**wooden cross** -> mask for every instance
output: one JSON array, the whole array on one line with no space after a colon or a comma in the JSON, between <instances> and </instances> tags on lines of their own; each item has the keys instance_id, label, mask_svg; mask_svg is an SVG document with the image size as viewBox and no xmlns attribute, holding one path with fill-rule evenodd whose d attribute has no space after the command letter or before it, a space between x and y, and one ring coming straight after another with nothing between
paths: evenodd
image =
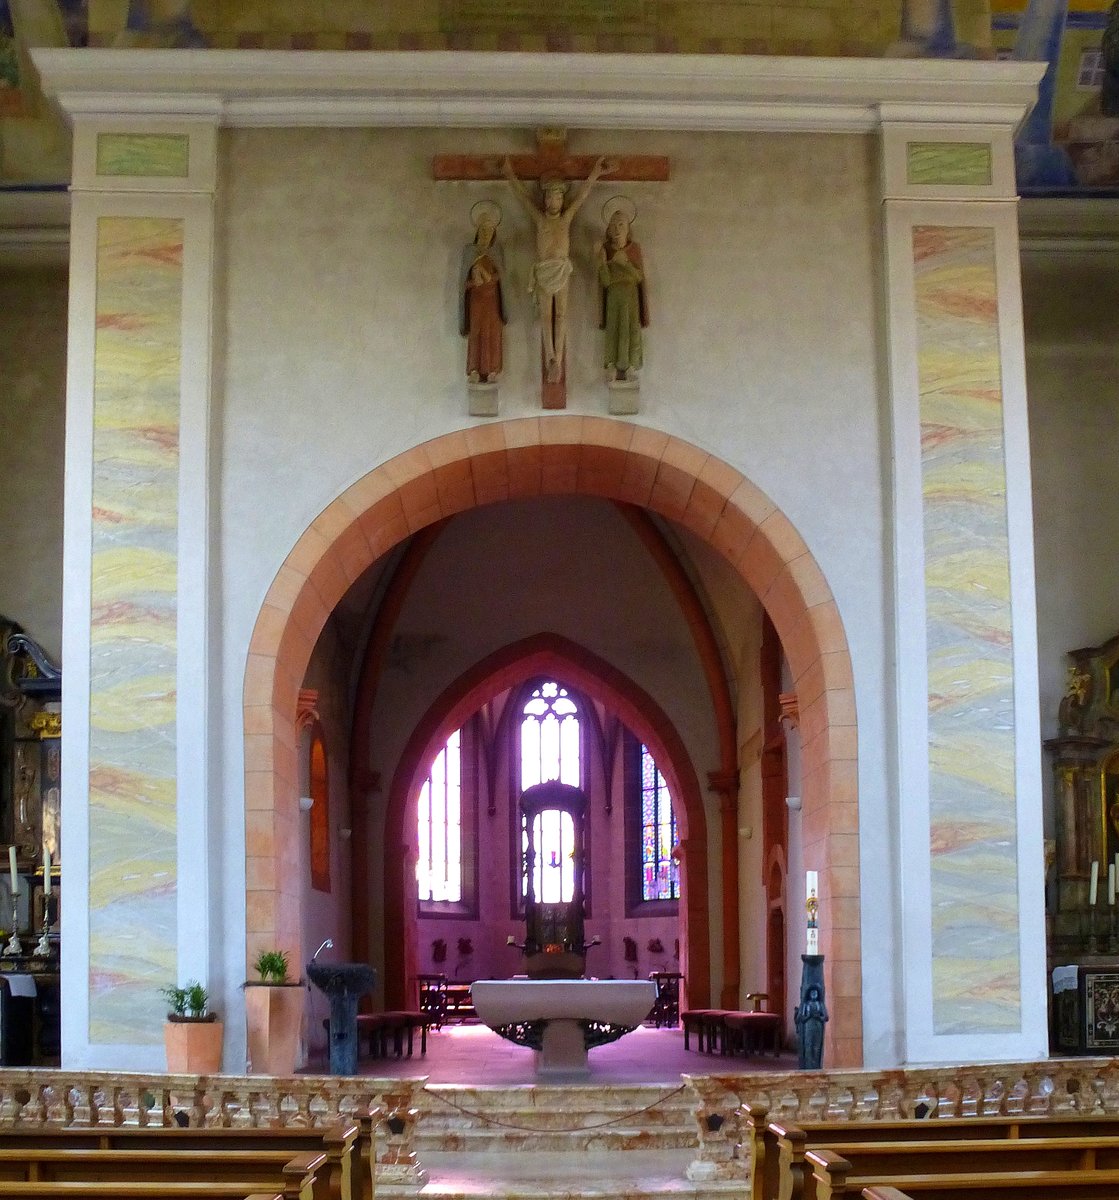
<instances>
[{"instance_id":1,"label":"wooden cross","mask_svg":"<svg viewBox=\"0 0 1119 1200\"><path fill-rule=\"evenodd\" d=\"M539 180L550 177L571 181L588 179L599 157L591 154L573 155L568 153L566 129L544 128L536 130L537 150L536 154L515 154L509 156L513 172L519 180ZM436 181L495 181L504 179L503 168L504 156L484 155L444 154L435 156L433 163L433 176ZM600 176L600 182L643 181L663 182L669 179L669 160L666 156L644 155L610 156L610 170ZM566 408L566 372L564 363L558 380L550 381L544 373L542 357L542 407L547 408Z\"/></svg>"}]
</instances>

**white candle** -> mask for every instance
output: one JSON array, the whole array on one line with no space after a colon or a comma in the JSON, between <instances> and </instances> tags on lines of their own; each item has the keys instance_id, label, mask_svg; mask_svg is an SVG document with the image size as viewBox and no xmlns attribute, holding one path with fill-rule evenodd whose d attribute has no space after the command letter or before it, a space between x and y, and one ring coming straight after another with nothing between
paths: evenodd
<instances>
[{"instance_id":1,"label":"white candle","mask_svg":"<svg viewBox=\"0 0 1119 1200\"><path fill-rule=\"evenodd\" d=\"M18 890L17 854L15 845L11 845L9 849L10 883L10 889L14 895Z\"/></svg>"},{"instance_id":2,"label":"white candle","mask_svg":"<svg viewBox=\"0 0 1119 1200\"><path fill-rule=\"evenodd\" d=\"M44 845L43 858L43 870L44 876L43 891L44 897L50 897L52 888L51 877L51 861L49 849Z\"/></svg>"},{"instance_id":3,"label":"white candle","mask_svg":"<svg viewBox=\"0 0 1119 1200\"><path fill-rule=\"evenodd\" d=\"M1094 860L1091 864L1090 874L1089 897L1089 906L1095 906L1097 899L1099 866L1099 862ZM14 848L12 851L14 864Z\"/></svg>"},{"instance_id":4,"label":"white candle","mask_svg":"<svg viewBox=\"0 0 1119 1200\"><path fill-rule=\"evenodd\" d=\"M814 928L807 929L806 950L806 955L818 955L819 951L818 946L818 929Z\"/></svg>"},{"instance_id":5,"label":"white candle","mask_svg":"<svg viewBox=\"0 0 1119 1200\"><path fill-rule=\"evenodd\" d=\"M806 871L806 899L813 898L818 898L818 872L814 871Z\"/></svg>"}]
</instances>

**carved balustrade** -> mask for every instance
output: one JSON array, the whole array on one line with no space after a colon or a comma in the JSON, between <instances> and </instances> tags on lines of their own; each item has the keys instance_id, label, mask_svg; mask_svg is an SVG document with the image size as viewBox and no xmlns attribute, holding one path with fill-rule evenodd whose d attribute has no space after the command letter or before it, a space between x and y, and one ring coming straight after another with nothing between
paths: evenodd
<instances>
[{"instance_id":1,"label":"carved balustrade","mask_svg":"<svg viewBox=\"0 0 1119 1200\"><path fill-rule=\"evenodd\" d=\"M372 1117L377 1136L375 1184L422 1184L424 1177L414 1154L415 1101L426 1083L426 1077L406 1079L306 1076L291 1078L220 1076L209 1077L29 1069L1 1069L0 1074L0 1129L18 1127L278 1128L326 1128L341 1121Z\"/></svg>"},{"instance_id":2,"label":"carved balustrade","mask_svg":"<svg viewBox=\"0 0 1119 1200\"><path fill-rule=\"evenodd\" d=\"M750 1172L741 1145L741 1106L746 1103L767 1105L771 1117L791 1123L825 1121L868 1122L919 1117L936 1118L1005 1115L1119 1114L1119 1060L1112 1058L1077 1058L1029 1062L880 1070L684 1075L693 1097L698 1134L698 1154L687 1170L692 1180L746 1178Z\"/></svg>"}]
</instances>

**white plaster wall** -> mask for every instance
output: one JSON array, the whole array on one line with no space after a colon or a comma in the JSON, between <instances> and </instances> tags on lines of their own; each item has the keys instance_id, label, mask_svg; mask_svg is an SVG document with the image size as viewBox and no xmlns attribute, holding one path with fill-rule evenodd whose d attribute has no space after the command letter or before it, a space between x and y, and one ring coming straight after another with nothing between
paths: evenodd
<instances>
[{"instance_id":1,"label":"white plaster wall","mask_svg":"<svg viewBox=\"0 0 1119 1200\"><path fill-rule=\"evenodd\" d=\"M62 588L62 507L64 446L67 277L64 268L0 272L0 484L0 613L18 622L57 660L61 660Z\"/></svg>"},{"instance_id":2,"label":"white plaster wall","mask_svg":"<svg viewBox=\"0 0 1119 1200\"><path fill-rule=\"evenodd\" d=\"M1114 316L1119 309L1119 253L1023 254L1023 298L1026 327L1035 542L1041 720L1043 738L1057 735L1057 708L1065 690L1068 650L1100 644L1119 631L1119 495L1116 485L1116 465L1119 461L1119 347ZM1042 770L1047 836L1054 836L1053 782L1050 763L1046 755Z\"/></svg>"},{"instance_id":3,"label":"white plaster wall","mask_svg":"<svg viewBox=\"0 0 1119 1200\"><path fill-rule=\"evenodd\" d=\"M455 276L471 203L485 195L500 200L506 212L500 232L511 271L512 314L502 395L503 417L538 415L535 338L521 286L531 257L528 223L502 186L431 182L432 154L463 149L497 153L531 140L493 131L234 131L223 136L223 190L219 236L226 324L220 464L225 793L234 799L243 787L240 708L246 650L259 606L283 558L318 511L369 469L418 442L467 425L462 346L456 327ZM764 489L798 528L828 578L845 621L854 664L859 723L863 862L880 861L889 842L885 742L883 508L876 325L877 224L869 140L856 135L656 135L573 134L572 149L664 153L672 159L671 183L599 187L576 226L568 412L605 412L591 312L588 256L603 199L619 190L633 196L650 279L652 317L639 420L722 457ZM895 881L878 876L862 920L867 973L873 980L864 1020L869 1062L886 1061L879 1035L892 1021L897 963L883 919L897 904ZM229 978L239 978L244 900L233 870L222 899ZM235 801L227 806L224 831L232 863L243 844L243 815Z\"/></svg>"}]
</instances>

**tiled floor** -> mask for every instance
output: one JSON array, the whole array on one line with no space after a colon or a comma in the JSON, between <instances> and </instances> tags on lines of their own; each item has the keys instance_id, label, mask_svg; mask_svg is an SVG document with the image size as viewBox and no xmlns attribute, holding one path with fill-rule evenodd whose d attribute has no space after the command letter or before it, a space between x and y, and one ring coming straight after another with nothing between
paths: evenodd
<instances>
[{"instance_id":1,"label":"tiled floor","mask_svg":"<svg viewBox=\"0 0 1119 1200\"><path fill-rule=\"evenodd\" d=\"M363 1059L358 1067L361 1073L383 1077L428 1076L431 1083L530 1084L535 1082L534 1051L509 1043L481 1024L446 1025L441 1031L429 1033L427 1055L421 1057L417 1035L414 1057ZM728 1058L697 1053L694 1048L684 1051L682 1030L641 1027L617 1041L590 1051L591 1083L677 1083L681 1073L703 1073L715 1070L786 1071L796 1067L793 1055ZM312 1062L308 1068L313 1072L323 1069L321 1063Z\"/></svg>"}]
</instances>

